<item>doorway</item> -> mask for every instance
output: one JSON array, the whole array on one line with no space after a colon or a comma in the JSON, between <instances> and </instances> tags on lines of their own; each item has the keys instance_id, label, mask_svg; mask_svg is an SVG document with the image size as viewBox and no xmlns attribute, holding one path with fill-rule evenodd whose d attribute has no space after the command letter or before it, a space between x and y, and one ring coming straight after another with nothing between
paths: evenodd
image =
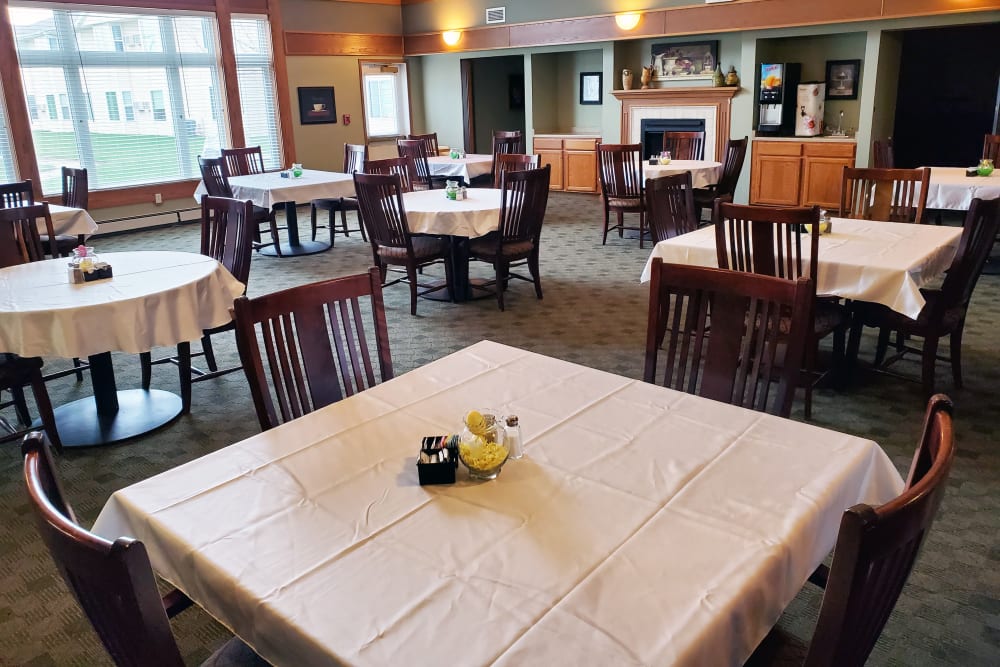
<instances>
[{"instance_id":1,"label":"doorway","mask_svg":"<svg viewBox=\"0 0 1000 667\"><path fill-rule=\"evenodd\" d=\"M494 130L519 130L523 133L526 128L525 115L524 56L499 56L462 59L461 66L463 93L463 119L465 123L465 150L470 153L490 154L492 150L492 134Z\"/></svg>"}]
</instances>

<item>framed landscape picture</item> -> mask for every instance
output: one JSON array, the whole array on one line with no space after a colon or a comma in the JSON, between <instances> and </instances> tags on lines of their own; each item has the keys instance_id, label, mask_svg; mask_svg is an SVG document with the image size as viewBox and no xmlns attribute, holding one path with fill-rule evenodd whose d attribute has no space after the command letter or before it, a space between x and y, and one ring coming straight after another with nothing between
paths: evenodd
<instances>
[{"instance_id":1,"label":"framed landscape picture","mask_svg":"<svg viewBox=\"0 0 1000 667\"><path fill-rule=\"evenodd\" d=\"M300 121L302 125L310 124L337 123L334 92L334 87L298 87Z\"/></svg>"},{"instance_id":2,"label":"framed landscape picture","mask_svg":"<svg viewBox=\"0 0 1000 667\"><path fill-rule=\"evenodd\" d=\"M858 96L858 90L861 60L835 60L826 62L826 100L856 100Z\"/></svg>"},{"instance_id":3,"label":"framed landscape picture","mask_svg":"<svg viewBox=\"0 0 1000 667\"><path fill-rule=\"evenodd\" d=\"M580 75L580 88L579 103L582 105L598 105L602 103L602 72L582 72Z\"/></svg>"},{"instance_id":4,"label":"framed landscape picture","mask_svg":"<svg viewBox=\"0 0 1000 667\"><path fill-rule=\"evenodd\" d=\"M670 81L700 79L710 79L718 64L718 40L706 40L697 42L654 44L651 48L652 81Z\"/></svg>"}]
</instances>

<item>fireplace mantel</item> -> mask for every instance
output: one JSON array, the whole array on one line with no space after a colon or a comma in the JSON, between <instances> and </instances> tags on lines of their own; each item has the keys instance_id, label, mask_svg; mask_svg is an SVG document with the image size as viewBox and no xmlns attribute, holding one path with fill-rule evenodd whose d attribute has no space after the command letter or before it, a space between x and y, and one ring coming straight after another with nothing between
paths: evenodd
<instances>
[{"instance_id":1,"label":"fireplace mantel","mask_svg":"<svg viewBox=\"0 0 1000 667\"><path fill-rule=\"evenodd\" d=\"M631 117L636 109L672 107L709 107L714 110L715 130L715 159L720 162L724 160L726 145L730 136L730 122L731 100L740 91L739 87L678 87L674 88L662 88L612 91L613 96L622 102L621 119L621 143L635 143L635 138L631 136Z\"/></svg>"}]
</instances>

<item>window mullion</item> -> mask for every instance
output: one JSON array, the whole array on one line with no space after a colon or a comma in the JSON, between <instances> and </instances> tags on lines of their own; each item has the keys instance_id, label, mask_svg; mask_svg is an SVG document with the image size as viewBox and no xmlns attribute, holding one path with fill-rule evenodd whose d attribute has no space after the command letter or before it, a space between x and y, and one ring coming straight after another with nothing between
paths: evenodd
<instances>
[{"instance_id":1,"label":"window mullion","mask_svg":"<svg viewBox=\"0 0 1000 667\"><path fill-rule=\"evenodd\" d=\"M194 177L194 170L190 162L190 139L188 128L190 124L185 117L185 111L182 80L180 75L179 66L180 57L177 51L174 25L172 19L160 16L159 23L164 54L168 56L168 63L166 67L166 73L170 110L170 118L173 128L178 163L184 177Z\"/></svg>"},{"instance_id":2,"label":"window mullion","mask_svg":"<svg viewBox=\"0 0 1000 667\"><path fill-rule=\"evenodd\" d=\"M96 162L90 130L88 106L81 74L79 51L69 12L57 10L54 15L57 39L63 46L61 50L68 55L63 71L70 103L71 115L80 163L91 172L95 171ZM99 187L99 182L93 184Z\"/></svg>"}]
</instances>

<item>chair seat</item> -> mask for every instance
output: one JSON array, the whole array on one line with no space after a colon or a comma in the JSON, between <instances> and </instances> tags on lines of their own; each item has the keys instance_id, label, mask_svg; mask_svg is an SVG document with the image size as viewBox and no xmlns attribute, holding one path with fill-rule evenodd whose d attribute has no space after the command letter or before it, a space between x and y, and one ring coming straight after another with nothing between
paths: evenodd
<instances>
[{"instance_id":1,"label":"chair seat","mask_svg":"<svg viewBox=\"0 0 1000 667\"><path fill-rule=\"evenodd\" d=\"M258 655L246 644L238 638L234 637L215 652L205 661L201 663L201 667L270 667L270 664Z\"/></svg>"},{"instance_id":2,"label":"chair seat","mask_svg":"<svg viewBox=\"0 0 1000 667\"><path fill-rule=\"evenodd\" d=\"M253 207L253 212L254 220L258 222L258 223L268 221L271 215L271 211L269 209L255 205Z\"/></svg>"},{"instance_id":3,"label":"chair seat","mask_svg":"<svg viewBox=\"0 0 1000 667\"><path fill-rule=\"evenodd\" d=\"M471 256L482 258L492 258L496 256L497 252L497 241L495 233L472 240L469 244L469 252ZM530 240L521 241L506 243L501 247L501 256L510 259L520 259L525 258L534 250L534 243Z\"/></svg>"},{"instance_id":4,"label":"chair seat","mask_svg":"<svg viewBox=\"0 0 1000 667\"><path fill-rule=\"evenodd\" d=\"M0 387L11 387L26 384L30 379L31 374L41 369L44 361L39 357L23 357L8 353L0 353Z\"/></svg>"},{"instance_id":5,"label":"chair seat","mask_svg":"<svg viewBox=\"0 0 1000 667\"><path fill-rule=\"evenodd\" d=\"M341 198L322 198L312 200L311 204L315 209L336 211L343 210L358 210L359 205L357 199L353 197L343 197Z\"/></svg>"},{"instance_id":6,"label":"chair seat","mask_svg":"<svg viewBox=\"0 0 1000 667\"><path fill-rule=\"evenodd\" d=\"M842 304L831 301L817 300L815 305L814 322L814 334L821 338L841 327L846 326L849 320L849 311L847 307Z\"/></svg>"},{"instance_id":7,"label":"chair seat","mask_svg":"<svg viewBox=\"0 0 1000 667\"><path fill-rule=\"evenodd\" d=\"M711 206L718 194L714 188L695 188L691 191L696 204L705 207Z\"/></svg>"},{"instance_id":8,"label":"chair seat","mask_svg":"<svg viewBox=\"0 0 1000 667\"><path fill-rule=\"evenodd\" d=\"M48 235L41 235L40 240L47 254L68 255L72 254L72 250L80 245L80 237L75 235L59 235L55 236L56 250L55 254L52 251Z\"/></svg>"},{"instance_id":9,"label":"chair seat","mask_svg":"<svg viewBox=\"0 0 1000 667\"><path fill-rule=\"evenodd\" d=\"M430 237L412 237L411 241L413 249L414 256L418 261L442 256L448 252L448 243L442 239ZM403 261L407 260L407 251L405 247L379 246L377 252L380 258L387 260Z\"/></svg>"},{"instance_id":10,"label":"chair seat","mask_svg":"<svg viewBox=\"0 0 1000 667\"><path fill-rule=\"evenodd\" d=\"M960 324L964 315L964 310L960 308L953 308L945 310L942 320L938 322L931 322L931 314L935 312L938 302L943 296L939 290L931 289L920 289L926 303L918 317L914 320L883 305L872 303L855 303L856 314L862 319L865 325L873 327L886 326L904 333L919 335L923 332L933 330L943 334L956 330Z\"/></svg>"},{"instance_id":11,"label":"chair seat","mask_svg":"<svg viewBox=\"0 0 1000 667\"><path fill-rule=\"evenodd\" d=\"M618 198L612 197L607 199L607 205L611 208L633 211L638 211L643 210L644 207L642 198Z\"/></svg>"}]
</instances>

